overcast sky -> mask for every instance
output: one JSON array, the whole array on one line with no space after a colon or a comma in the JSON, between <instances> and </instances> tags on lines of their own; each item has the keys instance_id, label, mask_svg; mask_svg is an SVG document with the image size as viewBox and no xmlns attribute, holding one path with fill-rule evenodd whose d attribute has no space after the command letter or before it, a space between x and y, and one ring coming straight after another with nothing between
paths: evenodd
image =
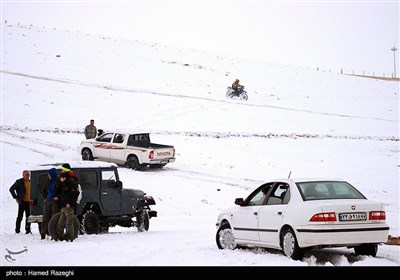
<instances>
[{"instance_id":1,"label":"overcast sky","mask_svg":"<svg viewBox=\"0 0 400 280\"><path fill-rule=\"evenodd\" d=\"M390 76L394 71L394 60L392 48L395 44L399 49L399 1L223 1L70 1L22 1L16 2L2 0L2 20L12 24L37 25L105 35L131 38L177 46L208 50L245 57L255 57L278 63L307 66L338 72L342 69L346 72L373 74ZM396 70L398 78L400 71L398 61L399 51L396 51Z\"/></svg>"}]
</instances>

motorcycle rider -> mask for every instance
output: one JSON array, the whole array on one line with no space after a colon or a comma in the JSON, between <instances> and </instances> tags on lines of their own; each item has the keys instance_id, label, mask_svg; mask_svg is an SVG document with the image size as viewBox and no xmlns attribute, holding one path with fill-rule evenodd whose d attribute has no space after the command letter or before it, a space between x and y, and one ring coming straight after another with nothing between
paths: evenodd
<instances>
[{"instance_id":1,"label":"motorcycle rider","mask_svg":"<svg viewBox=\"0 0 400 280\"><path fill-rule=\"evenodd\" d=\"M239 84L240 80L239 82L239 79L237 79L233 82L232 87L233 91L234 89L234 93L237 97L238 96L242 93L243 89L244 86Z\"/></svg>"}]
</instances>

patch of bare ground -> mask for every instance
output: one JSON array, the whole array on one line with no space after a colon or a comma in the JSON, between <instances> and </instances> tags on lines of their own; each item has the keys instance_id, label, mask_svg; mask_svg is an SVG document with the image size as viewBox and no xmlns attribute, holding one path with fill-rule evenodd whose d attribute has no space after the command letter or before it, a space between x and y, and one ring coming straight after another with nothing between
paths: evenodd
<instances>
[{"instance_id":1,"label":"patch of bare ground","mask_svg":"<svg viewBox=\"0 0 400 280\"><path fill-rule=\"evenodd\" d=\"M386 244L391 245L399 245L400 247L400 237L397 237L389 235Z\"/></svg>"}]
</instances>

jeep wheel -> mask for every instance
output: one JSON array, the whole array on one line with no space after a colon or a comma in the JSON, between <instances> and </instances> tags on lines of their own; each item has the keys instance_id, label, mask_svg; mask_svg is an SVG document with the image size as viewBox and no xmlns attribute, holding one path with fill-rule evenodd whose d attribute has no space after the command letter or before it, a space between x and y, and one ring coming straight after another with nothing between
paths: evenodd
<instances>
[{"instance_id":1,"label":"jeep wheel","mask_svg":"<svg viewBox=\"0 0 400 280\"><path fill-rule=\"evenodd\" d=\"M94 157L93 159L93 155L90 149L84 149L82 152L82 160L87 161L87 160L92 161L93 161Z\"/></svg>"},{"instance_id":2,"label":"jeep wheel","mask_svg":"<svg viewBox=\"0 0 400 280\"><path fill-rule=\"evenodd\" d=\"M130 156L127 161L127 163L126 163L128 167L134 170L138 170L139 168L139 162L137 158L135 157L137 156Z\"/></svg>"},{"instance_id":3,"label":"jeep wheel","mask_svg":"<svg viewBox=\"0 0 400 280\"><path fill-rule=\"evenodd\" d=\"M53 240L57 240L64 239L64 237L59 238L57 231L57 227L58 223L61 213L59 212L55 214L54 214L50 220L49 222L48 229L49 234ZM78 218L75 215L74 217L74 237L77 239L80 226ZM65 226L66 230L67 228L67 223Z\"/></svg>"},{"instance_id":4,"label":"jeep wheel","mask_svg":"<svg viewBox=\"0 0 400 280\"><path fill-rule=\"evenodd\" d=\"M139 232L148 231L149 229L149 216L147 211L145 210L143 210L139 212L136 217L137 221L137 228Z\"/></svg>"},{"instance_id":5,"label":"jeep wheel","mask_svg":"<svg viewBox=\"0 0 400 280\"><path fill-rule=\"evenodd\" d=\"M100 221L98 215L94 212L90 210L83 215L82 221L82 225L84 233L91 235L92 234L98 234L100 230Z\"/></svg>"}]
</instances>

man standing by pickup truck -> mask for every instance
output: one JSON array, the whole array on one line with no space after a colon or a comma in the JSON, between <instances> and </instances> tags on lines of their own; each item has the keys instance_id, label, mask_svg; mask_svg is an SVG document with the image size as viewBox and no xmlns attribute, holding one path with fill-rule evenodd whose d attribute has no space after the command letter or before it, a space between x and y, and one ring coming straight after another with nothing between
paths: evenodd
<instances>
[{"instance_id":1,"label":"man standing by pickup truck","mask_svg":"<svg viewBox=\"0 0 400 280\"><path fill-rule=\"evenodd\" d=\"M86 139L89 139L96 138L97 134L97 129L94 125L94 120L92 120L94 119L90 120L90 124L85 127L85 131L84 131Z\"/></svg>"}]
</instances>

